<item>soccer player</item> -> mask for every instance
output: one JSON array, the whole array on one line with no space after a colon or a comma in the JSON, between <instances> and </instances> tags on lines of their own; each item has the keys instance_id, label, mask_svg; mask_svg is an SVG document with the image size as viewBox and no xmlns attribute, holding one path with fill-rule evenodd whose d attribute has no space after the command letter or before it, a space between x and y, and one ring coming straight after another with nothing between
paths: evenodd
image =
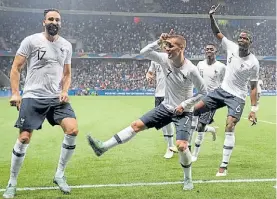
<instances>
[{"instance_id":1,"label":"soccer player","mask_svg":"<svg viewBox=\"0 0 277 199\"><path fill-rule=\"evenodd\" d=\"M216 60L216 54L217 50L214 44L208 44L205 48L205 56L206 58L202 61L199 62L197 66L201 76L202 76L204 80L207 87L207 91L210 92L219 87L223 79L225 72L225 70L226 66L221 62ZM216 138L216 131L214 127L207 125L212 123L213 121L213 117L215 113L216 110L211 110L211 111L201 114L199 118L197 127L196 131L198 132L195 141L195 146L192 155L192 162L195 162L197 159L200 151L200 147L204 139L205 132L211 132L213 136L213 140L217 139Z\"/></svg>"},{"instance_id":2,"label":"soccer player","mask_svg":"<svg viewBox=\"0 0 277 199\"><path fill-rule=\"evenodd\" d=\"M225 137L223 149L223 158L216 176L227 176L227 168L235 143L235 127L241 117L245 103L245 99L248 93L247 85L250 80L251 91L250 93L251 105L251 111L248 118L254 125L257 121L255 112L257 111L257 83L259 75L259 63L256 57L250 52L249 48L253 40L252 34L248 31L241 32L238 38L238 44L235 43L227 39L221 32L213 16L217 8L216 6L212 6L209 13L211 22L211 28L216 37L221 41L223 46L227 51L227 65L224 78L220 88L218 88L211 92L195 105L194 109L195 111L195 115L199 115L210 110L218 109L227 105L228 112L225 130Z\"/></svg>"},{"instance_id":3,"label":"soccer player","mask_svg":"<svg viewBox=\"0 0 277 199\"><path fill-rule=\"evenodd\" d=\"M263 83L262 79L260 79L258 80L257 89L257 112L259 108L259 106L260 98L262 90L263 84Z\"/></svg>"},{"instance_id":4,"label":"soccer player","mask_svg":"<svg viewBox=\"0 0 277 199\"><path fill-rule=\"evenodd\" d=\"M151 84L153 83L154 79L154 73L156 77L155 99L155 107L159 106L162 102L164 100L165 92L165 77L160 64L156 63L158 62L151 61L151 63L147 73L146 76L147 81ZM169 159L173 157L174 152L178 152L175 146L174 145L173 136L174 132L171 123L161 128L165 139L167 143L167 147L166 152L164 156L164 158ZM171 149L175 149L174 151Z\"/></svg>"},{"instance_id":5,"label":"soccer player","mask_svg":"<svg viewBox=\"0 0 277 199\"><path fill-rule=\"evenodd\" d=\"M55 176L53 182L58 185L61 191L66 194L70 193L70 188L66 182L64 175L65 168L73 153L75 148L75 142L78 132L77 123L74 111L69 103L68 92L71 81L71 68L72 46L70 43L58 34L61 27L61 17L59 11L54 9L44 10L44 21L43 19L44 32L31 35L27 37L22 41L14 59L10 75L12 94L10 101L12 106L16 106L19 110L19 116L15 125L19 130L19 136L14 146L12 153L11 162L10 177L7 188L3 195L4 198L13 198L16 193L17 178L28 148L33 131L41 129L43 123L46 117L50 125L60 125L64 132L64 137L61 148L61 152ZM22 101L19 92L19 87L20 73L25 62L27 62L27 74L22 97Z\"/></svg>"},{"instance_id":6,"label":"soccer player","mask_svg":"<svg viewBox=\"0 0 277 199\"><path fill-rule=\"evenodd\" d=\"M161 104L142 116L141 118L131 123L131 125L116 134L111 138L105 142L100 141L88 136L88 142L98 157L100 156L105 152L115 146L127 142L139 132L149 128L154 128L159 129L173 122L176 128L176 145L178 149L180 163L183 168L184 174L184 190L189 190L193 189L191 170L191 154L188 148L189 131L191 127L192 111L193 105L203 97L206 93L206 87L195 65L192 64L189 60L184 57L184 53L186 42L183 36L177 35L173 35L172 29L169 34L165 33L161 35L159 40L152 43L143 48L140 53L147 58L160 64L165 75L165 96L164 100ZM154 51L160 46L166 50L166 54ZM198 93L193 96L193 85L198 89Z\"/></svg>"}]
</instances>

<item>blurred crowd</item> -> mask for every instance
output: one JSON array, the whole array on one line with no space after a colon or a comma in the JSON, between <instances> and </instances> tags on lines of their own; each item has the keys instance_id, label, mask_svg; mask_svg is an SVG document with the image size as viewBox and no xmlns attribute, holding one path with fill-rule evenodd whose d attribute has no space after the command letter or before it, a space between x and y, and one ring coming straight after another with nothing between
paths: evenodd
<instances>
[{"instance_id":1,"label":"blurred crowd","mask_svg":"<svg viewBox=\"0 0 277 199\"><path fill-rule=\"evenodd\" d=\"M218 11L219 14L232 15L245 15L268 16L275 16L275 12L274 8L276 7L276 1L272 0L268 0L265 2L258 0L188 0L89 0L49 0L45 1L27 0L22 1L16 0L1 0L3 6L17 7L22 8L50 8L54 7L59 9L68 10L83 10L104 11L127 12L138 12L169 13L174 13L197 14L206 14L208 9L213 5L219 3L222 5Z\"/></svg>"},{"instance_id":2,"label":"blurred crowd","mask_svg":"<svg viewBox=\"0 0 277 199\"><path fill-rule=\"evenodd\" d=\"M175 33L183 35L187 40L187 46L186 53L189 57L203 54L204 45L212 42L218 44L211 30L209 19L173 18L149 17L143 17L103 16L71 15L62 15L62 27L61 34L72 43L75 52L106 53L115 53L132 54L136 53L147 44L157 39L161 33L174 29ZM263 21L259 22L256 20L219 20L218 22L223 33L231 40L237 40L238 33L243 29L250 30L254 36L252 51L257 55L261 56L276 55L276 26L275 21ZM42 23L43 15L38 13L32 13L12 12L0 12L0 22L5 28L0 29L0 50L3 50L15 52L22 40L27 36L43 30ZM223 50L219 47L219 54L224 54Z\"/></svg>"},{"instance_id":3,"label":"blurred crowd","mask_svg":"<svg viewBox=\"0 0 277 199\"><path fill-rule=\"evenodd\" d=\"M206 18L197 18L183 17L179 18L169 17L149 17L127 16L128 13L122 14L125 16L105 15L100 13L95 15L76 14L62 14L62 28L60 34L72 43L74 52L81 53L114 53L118 56L123 55L136 54L149 43L155 41L164 32L174 29L174 33L183 35L187 41L185 56L189 58L203 56L205 45L209 43L218 44L218 55L225 55L226 53L214 36L210 27L210 20ZM0 6L19 8L54 8L65 10L109 11L123 12L193 14L207 14L211 5L220 3L220 8L216 13L226 15L275 16L276 1L269 0L265 3L259 0L209 0L205 1L199 0L95 0L91 1L85 0L50 0L44 1L26 0L22 1L16 0L0 0ZM130 90L153 89L155 85L149 85L145 80L145 74L149 66L149 61L127 60L73 59L73 74L72 88L83 89L89 88L94 89L113 89ZM246 29L253 33L254 39L251 51L258 56L276 56L276 20L255 19L244 19L240 16L240 19L217 19L218 23L223 34L231 40L236 41L240 31ZM0 52L5 51L15 53L21 42L26 36L43 31L42 22L44 18L42 13L26 11L0 11L0 24L4 27L0 29ZM264 82L264 90L275 90L276 68L276 62L261 62L261 71L260 75ZM9 75L12 57L0 57L1 64L0 68L2 73ZM23 85L27 70L23 70L21 77L21 88Z\"/></svg>"},{"instance_id":4,"label":"blurred crowd","mask_svg":"<svg viewBox=\"0 0 277 199\"><path fill-rule=\"evenodd\" d=\"M141 90L146 90L155 88L155 84L148 84L145 78L145 76L148 70L150 63L149 61L127 60L115 61L117 60L91 59L72 59L72 80L71 89L88 89L86 88L97 90L101 89L105 90L110 89L115 89L128 91ZM276 90L276 62L260 61L260 77L263 81L264 85L263 90ZM1 57L0 60L1 64L0 68L8 77L12 61L12 58L6 57ZM26 76L26 69L24 69L21 76L21 88L23 88L24 80ZM197 61L193 61L194 64L197 64Z\"/></svg>"}]
</instances>

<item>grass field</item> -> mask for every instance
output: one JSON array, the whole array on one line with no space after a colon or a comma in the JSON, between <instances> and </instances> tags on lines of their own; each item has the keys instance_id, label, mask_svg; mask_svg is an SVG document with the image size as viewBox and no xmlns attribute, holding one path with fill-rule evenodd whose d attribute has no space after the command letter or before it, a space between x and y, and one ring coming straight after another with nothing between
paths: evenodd
<instances>
[{"instance_id":1,"label":"grass field","mask_svg":"<svg viewBox=\"0 0 277 199\"><path fill-rule=\"evenodd\" d=\"M219 126L218 138L215 142L211 141L211 136L207 135L197 162L193 164L193 179L197 182L194 190L186 192L182 190L182 184L175 183L151 184L147 183L170 182L177 182L183 180L183 173L178 161L178 154L169 160L164 159L165 143L161 132L154 129L142 132L131 141L108 152L100 158L96 157L88 146L85 137L88 132L99 139L107 139L120 130L128 125L134 120L153 107L154 97L72 97L71 101L78 118L80 132L77 141L77 147L74 155L68 166L66 173L67 180L70 185L104 185L91 188L80 188L72 189L71 195L64 195L58 190L41 190L17 191L17 198L107 198L131 198L143 199L154 198L165 199L169 198L212 199L241 199L266 198L271 199L276 198L275 182L235 182L231 181L208 183L212 180L264 179L276 179L276 97L262 97L258 117L258 125L251 127L247 120L242 119L236 129L236 144L228 169L229 173L227 177L219 178L215 176L222 157L222 151L226 113L225 108L217 112L214 125ZM18 179L18 188L31 187L36 188L53 186L52 181L58 161L63 134L59 127L52 128L46 121L42 130L34 132L31 143L28 149L26 158ZM2 194L9 177L9 172L11 151L17 136L17 131L13 126L18 113L14 108L8 107L8 98L1 98L0 103L0 123L1 133L0 156L0 189ZM244 111L244 118L247 117L250 107L248 102ZM146 183L141 186L132 183ZM125 187L117 185L126 183Z\"/></svg>"}]
</instances>

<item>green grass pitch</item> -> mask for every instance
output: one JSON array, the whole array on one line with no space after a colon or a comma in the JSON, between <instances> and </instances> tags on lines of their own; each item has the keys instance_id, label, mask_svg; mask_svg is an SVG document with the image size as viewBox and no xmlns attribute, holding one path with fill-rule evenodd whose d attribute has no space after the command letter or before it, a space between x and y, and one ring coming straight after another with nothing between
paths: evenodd
<instances>
[{"instance_id":1,"label":"green grass pitch","mask_svg":"<svg viewBox=\"0 0 277 199\"><path fill-rule=\"evenodd\" d=\"M97 138L105 140L109 138L115 133L129 125L133 121L152 108L154 104L154 97L102 97L71 97L71 103L77 115L79 124L79 132L75 153L67 167L66 174L68 183L73 186L80 185L114 184L147 182L173 182L182 181L183 173L178 161L178 154L169 160L163 158L165 151L165 143L161 132L153 129L142 132L129 142L111 150L99 158L95 156L87 144L85 137L89 132ZM258 125L251 127L247 119L242 119L236 128L236 145L228 169L229 173L227 177L219 178L215 176L222 157L222 149L224 137L225 120L227 111L224 107L216 113L214 126L219 126L217 140L213 143L211 135L206 135L198 161L193 164L193 180L226 180L249 179L272 179L276 177L276 97L262 97L258 114ZM182 184L151 186L80 188L72 189L71 195L64 195L58 190L17 191L17 198L93 198L134 199L162 198L219 199L231 199L276 198L275 182L250 182L220 183L196 183L194 190L186 192L182 190ZM54 186L52 181L58 161L63 134L60 127L52 127L45 121L42 130L34 132L18 181L18 187L47 187ZM5 189L9 176L11 151L18 134L13 126L18 113L14 108L9 107L8 98L0 98L0 125L1 133L0 156L0 189ZM247 117L250 107L248 101L244 110L243 118Z\"/></svg>"}]
</instances>

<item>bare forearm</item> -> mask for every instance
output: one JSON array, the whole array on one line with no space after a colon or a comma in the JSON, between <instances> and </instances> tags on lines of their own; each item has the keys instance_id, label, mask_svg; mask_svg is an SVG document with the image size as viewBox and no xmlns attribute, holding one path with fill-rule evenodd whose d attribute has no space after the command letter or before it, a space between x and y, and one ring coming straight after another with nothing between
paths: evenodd
<instances>
[{"instance_id":1,"label":"bare forearm","mask_svg":"<svg viewBox=\"0 0 277 199\"><path fill-rule=\"evenodd\" d=\"M12 67L12 69L10 73L10 81L12 93L13 95L15 94L19 94L19 90L20 74L20 70L14 67Z\"/></svg>"},{"instance_id":2,"label":"bare forearm","mask_svg":"<svg viewBox=\"0 0 277 199\"><path fill-rule=\"evenodd\" d=\"M68 92L69 89L71 84L71 74L67 74L69 75L65 75L63 78L62 83L62 91L64 92Z\"/></svg>"},{"instance_id":3,"label":"bare forearm","mask_svg":"<svg viewBox=\"0 0 277 199\"><path fill-rule=\"evenodd\" d=\"M252 89L250 94L251 106L256 106L257 104L257 88L253 88L255 89Z\"/></svg>"}]
</instances>

